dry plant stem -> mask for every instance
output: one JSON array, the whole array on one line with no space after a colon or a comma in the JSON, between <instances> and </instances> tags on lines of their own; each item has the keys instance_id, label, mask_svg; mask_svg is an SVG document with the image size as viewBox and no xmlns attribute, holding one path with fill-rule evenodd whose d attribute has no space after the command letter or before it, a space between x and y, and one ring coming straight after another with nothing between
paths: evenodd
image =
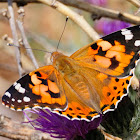
<instances>
[{"instance_id":1,"label":"dry plant stem","mask_svg":"<svg viewBox=\"0 0 140 140\"><path fill-rule=\"evenodd\" d=\"M8 0L8 9L10 17L9 20L10 25L12 33L13 38L13 42L15 46L19 46L17 33L16 28L14 16L14 13L12 5L12 0ZM20 51L18 47L15 48L16 53L15 51L17 63L18 65L18 69L19 75L21 78L22 74L22 69L21 60Z\"/></svg>"},{"instance_id":2,"label":"dry plant stem","mask_svg":"<svg viewBox=\"0 0 140 140\"><path fill-rule=\"evenodd\" d=\"M114 10L101 7L93 5L90 4L79 0L57 0L63 3L64 4L69 5L67 6L72 6L76 8L81 9L94 14L98 16L99 17L106 17L114 19L116 19L131 23L134 24L138 24L136 25L140 24L140 17L132 15L133 14L129 14L127 13L121 12ZM37 3L40 1L36 0L24 0L24 2L29 3ZM15 2L19 2L22 0L12 0ZM6 0L0 0L0 2L6 2ZM52 4L51 5L52 7Z\"/></svg>"},{"instance_id":3,"label":"dry plant stem","mask_svg":"<svg viewBox=\"0 0 140 140\"><path fill-rule=\"evenodd\" d=\"M52 1L48 0L37 0L39 1L50 6L51 6L57 10L63 14L67 16L79 25L88 35L91 39L96 40L100 38L100 37L96 31L90 26L84 18L85 17L81 16L69 8L63 4L57 1L54 3L53 2L53 7L52 5Z\"/></svg>"},{"instance_id":4,"label":"dry plant stem","mask_svg":"<svg viewBox=\"0 0 140 140\"><path fill-rule=\"evenodd\" d=\"M31 127L28 125L20 123L21 122L14 121L9 118L2 115L0 115L0 136L1 136L12 139L13 140L45 140L50 139L50 136L47 134L45 134L39 131L35 130Z\"/></svg>"},{"instance_id":5,"label":"dry plant stem","mask_svg":"<svg viewBox=\"0 0 140 140\"><path fill-rule=\"evenodd\" d=\"M2 14L2 16L4 12L7 12L7 9L3 8L4 9L0 9L0 14Z\"/></svg>"},{"instance_id":6,"label":"dry plant stem","mask_svg":"<svg viewBox=\"0 0 140 140\"><path fill-rule=\"evenodd\" d=\"M109 134L102 130L101 132L104 134L105 138L105 140L122 140L122 139L114 136L110 134Z\"/></svg>"},{"instance_id":7,"label":"dry plant stem","mask_svg":"<svg viewBox=\"0 0 140 140\"><path fill-rule=\"evenodd\" d=\"M35 58L31 48L27 40L24 29L23 24L24 23L19 20L17 20L17 24L22 36L23 42L26 50L30 57L36 69L39 68L38 64ZM28 49L26 49L26 48L27 48Z\"/></svg>"},{"instance_id":8,"label":"dry plant stem","mask_svg":"<svg viewBox=\"0 0 140 140\"><path fill-rule=\"evenodd\" d=\"M98 16L99 17L106 17L114 19L116 19L128 22L134 24L140 24L140 17L136 16L126 13L113 10L97 6L87 3L83 2L79 0L57 0L60 1L65 4L71 6L84 10L88 12L90 12Z\"/></svg>"},{"instance_id":9,"label":"dry plant stem","mask_svg":"<svg viewBox=\"0 0 140 140\"><path fill-rule=\"evenodd\" d=\"M138 0L126 0L128 1L138 8L140 8L140 1Z\"/></svg>"}]
</instances>

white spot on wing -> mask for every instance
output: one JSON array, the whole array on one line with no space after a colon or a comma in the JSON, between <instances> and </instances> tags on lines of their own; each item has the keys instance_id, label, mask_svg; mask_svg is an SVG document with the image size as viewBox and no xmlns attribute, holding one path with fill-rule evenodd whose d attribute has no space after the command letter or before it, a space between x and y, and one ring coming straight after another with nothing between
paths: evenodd
<instances>
[{"instance_id":1,"label":"white spot on wing","mask_svg":"<svg viewBox=\"0 0 140 140\"><path fill-rule=\"evenodd\" d=\"M11 103L11 107L14 107L13 103L12 105Z\"/></svg>"},{"instance_id":2,"label":"white spot on wing","mask_svg":"<svg viewBox=\"0 0 140 140\"><path fill-rule=\"evenodd\" d=\"M10 98L11 96L12 95L8 92L5 92L5 95Z\"/></svg>"},{"instance_id":3,"label":"white spot on wing","mask_svg":"<svg viewBox=\"0 0 140 140\"><path fill-rule=\"evenodd\" d=\"M22 109L17 109L17 111L22 111Z\"/></svg>"},{"instance_id":4,"label":"white spot on wing","mask_svg":"<svg viewBox=\"0 0 140 140\"><path fill-rule=\"evenodd\" d=\"M14 103L15 99L14 98L11 99Z\"/></svg>"},{"instance_id":5,"label":"white spot on wing","mask_svg":"<svg viewBox=\"0 0 140 140\"><path fill-rule=\"evenodd\" d=\"M14 108L10 108L10 109L15 111L15 109Z\"/></svg>"},{"instance_id":6,"label":"white spot on wing","mask_svg":"<svg viewBox=\"0 0 140 140\"><path fill-rule=\"evenodd\" d=\"M130 40L134 37L133 36L132 34L127 34L129 35L125 35L125 40Z\"/></svg>"},{"instance_id":7,"label":"white spot on wing","mask_svg":"<svg viewBox=\"0 0 140 140\"><path fill-rule=\"evenodd\" d=\"M121 34L125 36L125 40L131 40L133 38L133 34L132 34L131 30L126 29L122 29L121 32Z\"/></svg>"},{"instance_id":8,"label":"white spot on wing","mask_svg":"<svg viewBox=\"0 0 140 140\"><path fill-rule=\"evenodd\" d=\"M18 82L16 86L15 84L15 89L18 91L21 86L20 82L19 84Z\"/></svg>"},{"instance_id":9,"label":"white spot on wing","mask_svg":"<svg viewBox=\"0 0 140 140\"><path fill-rule=\"evenodd\" d=\"M140 40L136 40L134 44L136 47L140 46Z\"/></svg>"},{"instance_id":10,"label":"white spot on wing","mask_svg":"<svg viewBox=\"0 0 140 140\"><path fill-rule=\"evenodd\" d=\"M5 107L9 108L9 105L5 105Z\"/></svg>"},{"instance_id":11,"label":"white spot on wing","mask_svg":"<svg viewBox=\"0 0 140 140\"><path fill-rule=\"evenodd\" d=\"M17 85L17 83L16 81L13 85L13 86Z\"/></svg>"},{"instance_id":12,"label":"white spot on wing","mask_svg":"<svg viewBox=\"0 0 140 140\"><path fill-rule=\"evenodd\" d=\"M30 98L25 96L24 99L23 97L24 102L30 102Z\"/></svg>"},{"instance_id":13,"label":"white spot on wing","mask_svg":"<svg viewBox=\"0 0 140 140\"><path fill-rule=\"evenodd\" d=\"M123 29L121 30L122 32L127 31L127 29Z\"/></svg>"},{"instance_id":14,"label":"white spot on wing","mask_svg":"<svg viewBox=\"0 0 140 140\"><path fill-rule=\"evenodd\" d=\"M122 33L122 35L127 35L132 34L130 30L124 30L120 33Z\"/></svg>"},{"instance_id":15,"label":"white spot on wing","mask_svg":"<svg viewBox=\"0 0 140 140\"><path fill-rule=\"evenodd\" d=\"M23 101L21 100L17 100L18 103L21 103Z\"/></svg>"},{"instance_id":16,"label":"white spot on wing","mask_svg":"<svg viewBox=\"0 0 140 140\"><path fill-rule=\"evenodd\" d=\"M2 101L2 105L6 105L3 103Z\"/></svg>"},{"instance_id":17,"label":"white spot on wing","mask_svg":"<svg viewBox=\"0 0 140 140\"><path fill-rule=\"evenodd\" d=\"M21 93L25 93L25 88L20 87L18 91Z\"/></svg>"}]
</instances>

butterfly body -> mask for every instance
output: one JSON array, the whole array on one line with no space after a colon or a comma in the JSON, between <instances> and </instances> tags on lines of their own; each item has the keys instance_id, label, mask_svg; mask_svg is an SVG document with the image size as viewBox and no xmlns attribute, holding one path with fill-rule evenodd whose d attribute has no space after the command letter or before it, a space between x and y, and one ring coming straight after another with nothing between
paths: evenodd
<instances>
[{"instance_id":1,"label":"butterfly body","mask_svg":"<svg viewBox=\"0 0 140 140\"><path fill-rule=\"evenodd\" d=\"M82 48L69 57L57 52L52 53L52 65L42 67L26 75L13 84L5 93L2 99L3 104L12 109L19 111L31 108L49 108L53 112L57 113L68 118L69 119L73 120L73 119L90 121L109 111L113 111L117 106L124 96L127 96L132 76L130 73L133 68L134 68L136 60L140 57L138 53L140 46L140 30L139 26L135 26L130 28L119 31L96 41Z\"/></svg>"},{"instance_id":2,"label":"butterfly body","mask_svg":"<svg viewBox=\"0 0 140 140\"><path fill-rule=\"evenodd\" d=\"M62 87L66 87L65 86L67 83L67 88L63 90L65 90L66 97L68 97L67 92L69 86L69 90L72 90L69 99L70 97L72 101L74 99L72 98L77 98L78 101L82 103L86 105L86 104L91 107L97 110L101 113L100 106L100 98L96 91L95 90L92 81L90 81L85 72L84 74L84 70L85 71L80 65L80 64L73 59L69 57L57 52L54 52L52 55L54 62L53 60L53 65L59 73L61 76L64 82L64 86L63 84ZM73 96L77 95L76 96L76 97ZM94 71L93 73L95 73ZM85 74L86 76L84 76Z\"/></svg>"}]
</instances>

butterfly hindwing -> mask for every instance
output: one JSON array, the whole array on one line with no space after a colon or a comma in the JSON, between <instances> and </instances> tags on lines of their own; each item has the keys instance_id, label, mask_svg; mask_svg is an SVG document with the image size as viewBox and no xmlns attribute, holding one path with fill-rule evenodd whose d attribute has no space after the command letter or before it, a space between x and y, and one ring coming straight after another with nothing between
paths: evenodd
<instances>
[{"instance_id":1,"label":"butterfly hindwing","mask_svg":"<svg viewBox=\"0 0 140 140\"><path fill-rule=\"evenodd\" d=\"M132 76L128 76L123 78L120 78L112 77L102 73L100 73L97 75L99 82L100 80L102 84L101 90L99 94L102 96L100 96L101 98L100 107L102 111L104 114L109 111L112 111L117 108L118 103L122 100L123 97L128 95L129 91L129 88Z\"/></svg>"},{"instance_id":2,"label":"butterfly hindwing","mask_svg":"<svg viewBox=\"0 0 140 140\"><path fill-rule=\"evenodd\" d=\"M130 70L134 68L135 67L135 63L139 56L138 52L140 48L140 26L133 26L135 27L126 28L106 36L101 39L97 40L97 41L86 46L82 48L73 54L73 55L70 57L74 59L82 65L90 68L95 69L101 72L109 75L114 76L120 77L129 75Z\"/></svg>"},{"instance_id":3,"label":"butterfly hindwing","mask_svg":"<svg viewBox=\"0 0 140 140\"><path fill-rule=\"evenodd\" d=\"M95 118L99 117L100 115L93 107L92 102L94 105L94 103L98 105L99 104L94 97L94 99L93 101L91 97L90 99L90 93L92 89L89 89L89 83L87 79L84 79L83 74L82 76L78 70L76 70L78 71L72 74L74 75L66 76L64 77L63 82L64 91L65 91L68 102L68 104L66 110L60 111L54 111L56 112L60 113L59 114L64 116L70 119L85 120L90 121L94 119ZM95 108L99 108L97 107L95 106Z\"/></svg>"},{"instance_id":4,"label":"butterfly hindwing","mask_svg":"<svg viewBox=\"0 0 140 140\"><path fill-rule=\"evenodd\" d=\"M41 68L40 68L26 75L13 84L5 93L2 99L3 104L14 110L18 110L18 111L26 109L35 107L39 107L43 108L48 107L52 109L54 109L58 108L61 110L65 108L67 104L67 102L66 97L64 93L63 88L61 88L61 83L58 83L58 80L59 76L57 72L54 68L53 66L46 66Z\"/></svg>"},{"instance_id":5,"label":"butterfly hindwing","mask_svg":"<svg viewBox=\"0 0 140 140\"><path fill-rule=\"evenodd\" d=\"M69 79L65 78L65 83L64 81L63 86L66 92L66 94L68 101L68 105L67 109L62 111L58 111L58 113L70 119L81 119L85 120L90 121L98 117L102 114L104 114L109 111L112 111L116 109L118 104L122 99L123 97L128 95L128 89L130 85L130 81L132 77L133 76L129 76L122 78L111 77L111 76L101 73L95 70L92 70L88 68L86 68L80 67L82 68L77 68L75 75L71 78L76 77L77 81L73 80L75 79L70 79L74 82L72 83L69 82ZM80 80L80 76L84 78L84 80L81 78Z\"/></svg>"},{"instance_id":6,"label":"butterfly hindwing","mask_svg":"<svg viewBox=\"0 0 140 140\"><path fill-rule=\"evenodd\" d=\"M86 77L84 78L87 79L89 83L87 84L91 85L94 90L94 92L90 92L90 97L92 101L93 107L91 107L95 109L96 113L98 112L99 113L97 106L97 104L99 104L102 114L104 114L109 111L112 111L116 109L118 104L122 99L123 97L128 95L129 91L129 87L131 82L131 80L133 76L127 76L122 78L112 77L112 76L101 73L98 71L89 69L91 68L81 68L80 74ZM100 102L96 101L99 99L100 99ZM94 98L97 97L98 97L99 95L99 98Z\"/></svg>"}]
</instances>

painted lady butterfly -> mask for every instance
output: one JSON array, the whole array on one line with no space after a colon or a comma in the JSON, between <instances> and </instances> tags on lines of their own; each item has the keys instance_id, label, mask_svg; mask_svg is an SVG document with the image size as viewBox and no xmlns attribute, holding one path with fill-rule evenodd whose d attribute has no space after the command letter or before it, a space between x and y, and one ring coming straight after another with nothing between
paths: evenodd
<instances>
[{"instance_id":1,"label":"painted lady butterfly","mask_svg":"<svg viewBox=\"0 0 140 140\"><path fill-rule=\"evenodd\" d=\"M124 96L127 96L130 83L132 76L130 73L135 66L136 59L137 61L139 57L138 53L140 46L140 26L136 26L127 28L111 34L100 39L84 47L77 51L69 57L57 52L52 53L53 62L52 65L42 67L26 75L20 79L16 82L7 90L2 98L2 103L13 110L20 111L31 108L49 108L53 112L57 113L70 119L73 119L90 121L109 111L113 111L117 106Z\"/></svg>"}]
</instances>

